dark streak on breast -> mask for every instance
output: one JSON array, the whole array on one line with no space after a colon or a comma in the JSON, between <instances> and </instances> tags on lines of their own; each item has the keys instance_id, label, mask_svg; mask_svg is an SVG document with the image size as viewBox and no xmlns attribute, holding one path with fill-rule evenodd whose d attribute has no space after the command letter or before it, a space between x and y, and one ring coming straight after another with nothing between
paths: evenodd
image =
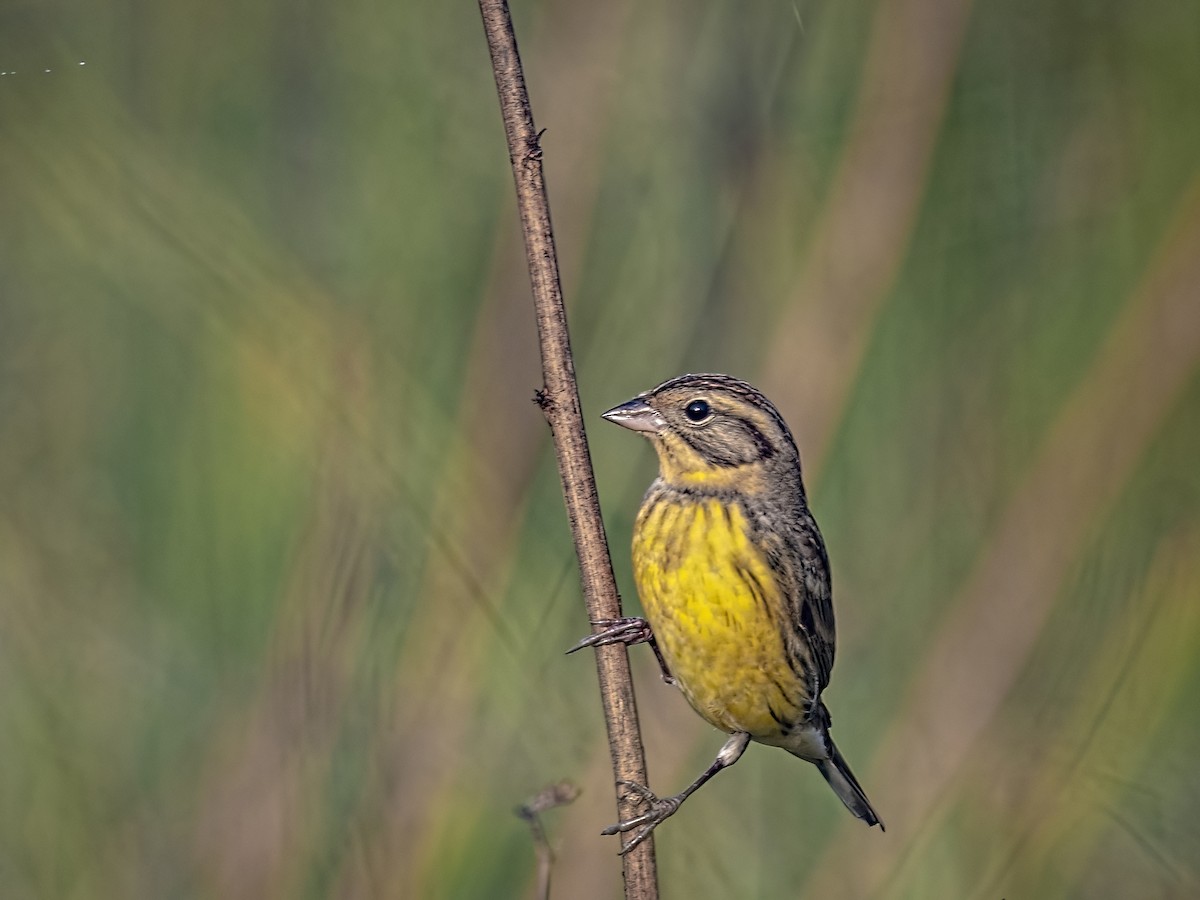
<instances>
[{"instance_id":1,"label":"dark streak on breast","mask_svg":"<svg viewBox=\"0 0 1200 900\"><path fill-rule=\"evenodd\" d=\"M793 651L791 647L785 645L785 654L789 667L793 673L801 683L807 683L811 676L808 672L804 663Z\"/></svg>"},{"instance_id":2,"label":"dark streak on breast","mask_svg":"<svg viewBox=\"0 0 1200 900\"><path fill-rule=\"evenodd\" d=\"M780 727L784 735L791 733L792 726L779 715L772 704L768 702L768 710L771 717Z\"/></svg>"},{"instance_id":3,"label":"dark streak on breast","mask_svg":"<svg viewBox=\"0 0 1200 900\"><path fill-rule=\"evenodd\" d=\"M773 611L768 603L763 586L757 576L748 568L739 562L735 562L735 570L743 582L749 589L765 615L774 623L775 619Z\"/></svg>"},{"instance_id":4,"label":"dark streak on breast","mask_svg":"<svg viewBox=\"0 0 1200 900\"><path fill-rule=\"evenodd\" d=\"M797 712L799 712L799 707L797 703L794 703L788 693L780 683L778 678L771 677L770 682L775 685L775 690L779 690L779 696L783 698L785 703ZM774 720L782 725L782 721L775 714L775 705L768 700L767 705Z\"/></svg>"}]
</instances>

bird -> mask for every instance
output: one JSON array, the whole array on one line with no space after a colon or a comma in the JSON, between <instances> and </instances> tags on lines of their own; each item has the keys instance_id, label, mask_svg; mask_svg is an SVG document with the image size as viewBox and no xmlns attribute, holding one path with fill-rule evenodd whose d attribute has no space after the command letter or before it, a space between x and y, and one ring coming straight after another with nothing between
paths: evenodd
<instances>
[{"instance_id":1,"label":"bird","mask_svg":"<svg viewBox=\"0 0 1200 900\"><path fill-rule=\"evenodd\" d=\"M593 622L598 630L567 652L604 644L649 642L658 659L665 681L676 686L699 715L729 736L713 763L681 793L660 798L645 785L621 782L630 793L644 801L645 812L606 828L602 834L633 833L620 852L632 851L701 786L740 758L751 741L781 748L815 765L848 810L870 826L884 825L830 735L831 717L821 697L833 669L836 642L829 559L822 535L807 503L797 446L783 416L761 392L746 382L723 374L687 374L669 380L603 413L603 419L648 437L658 457L659 473L644 496L633 531L632 554L635 582L646 615Z\"/></svg>"}]
</instances>

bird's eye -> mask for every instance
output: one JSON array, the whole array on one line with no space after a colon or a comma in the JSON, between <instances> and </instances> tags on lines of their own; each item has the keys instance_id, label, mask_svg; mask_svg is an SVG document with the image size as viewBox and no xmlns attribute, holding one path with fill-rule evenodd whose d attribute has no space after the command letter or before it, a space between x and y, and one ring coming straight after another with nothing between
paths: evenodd
<instances>
[{"instance_id":1,"label":"bird's eye","mask_svg":"<svg viewBox=\"0 0 1200 900\"><path fill-rule=\"evenodd\" d=\"M697 399L690 402L685 409L685 415L691 422L698 423L706 419L710 414L710 408L707 402L701 399Z\"/></svg>"}]
</instances>

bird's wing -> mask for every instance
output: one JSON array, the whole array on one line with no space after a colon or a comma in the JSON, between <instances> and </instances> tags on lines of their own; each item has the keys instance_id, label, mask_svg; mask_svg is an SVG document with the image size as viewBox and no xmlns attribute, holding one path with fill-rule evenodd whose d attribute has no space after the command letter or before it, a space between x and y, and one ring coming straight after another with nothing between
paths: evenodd
<instances>
[{"instance_id":1,"label":"bird's wing","mask_svg":"<svg viewBox=\"0 0 1200 900\"><path fill-rule=\"evenodd\" d=\"M822 536L811 514L805 509L792 528L788 529L784 537L798 589L788 592L787 600L793 626L806 642L817 671L818 691L827 685L834 662L836 633L832 599L829 561Z\"/></svg>"}]
</instances>

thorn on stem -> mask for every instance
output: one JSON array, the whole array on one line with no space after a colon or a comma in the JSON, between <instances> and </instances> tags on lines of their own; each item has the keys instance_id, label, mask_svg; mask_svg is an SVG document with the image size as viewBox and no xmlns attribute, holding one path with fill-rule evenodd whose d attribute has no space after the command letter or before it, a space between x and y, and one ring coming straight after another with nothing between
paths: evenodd
<instances>
[{"instance_id":1,"label":"thorn on stem","mask_svg":"<svg viewBox=\"0 0 1200 900\"><path fill-rule=\"evenodd\" d=\"M543 159L544 153L540 143L542 136L546 133L546 129L544 128L536 132L538 133L528 140L526 150L526 162L539 162Z\"/></svg>"}]
</instances>

